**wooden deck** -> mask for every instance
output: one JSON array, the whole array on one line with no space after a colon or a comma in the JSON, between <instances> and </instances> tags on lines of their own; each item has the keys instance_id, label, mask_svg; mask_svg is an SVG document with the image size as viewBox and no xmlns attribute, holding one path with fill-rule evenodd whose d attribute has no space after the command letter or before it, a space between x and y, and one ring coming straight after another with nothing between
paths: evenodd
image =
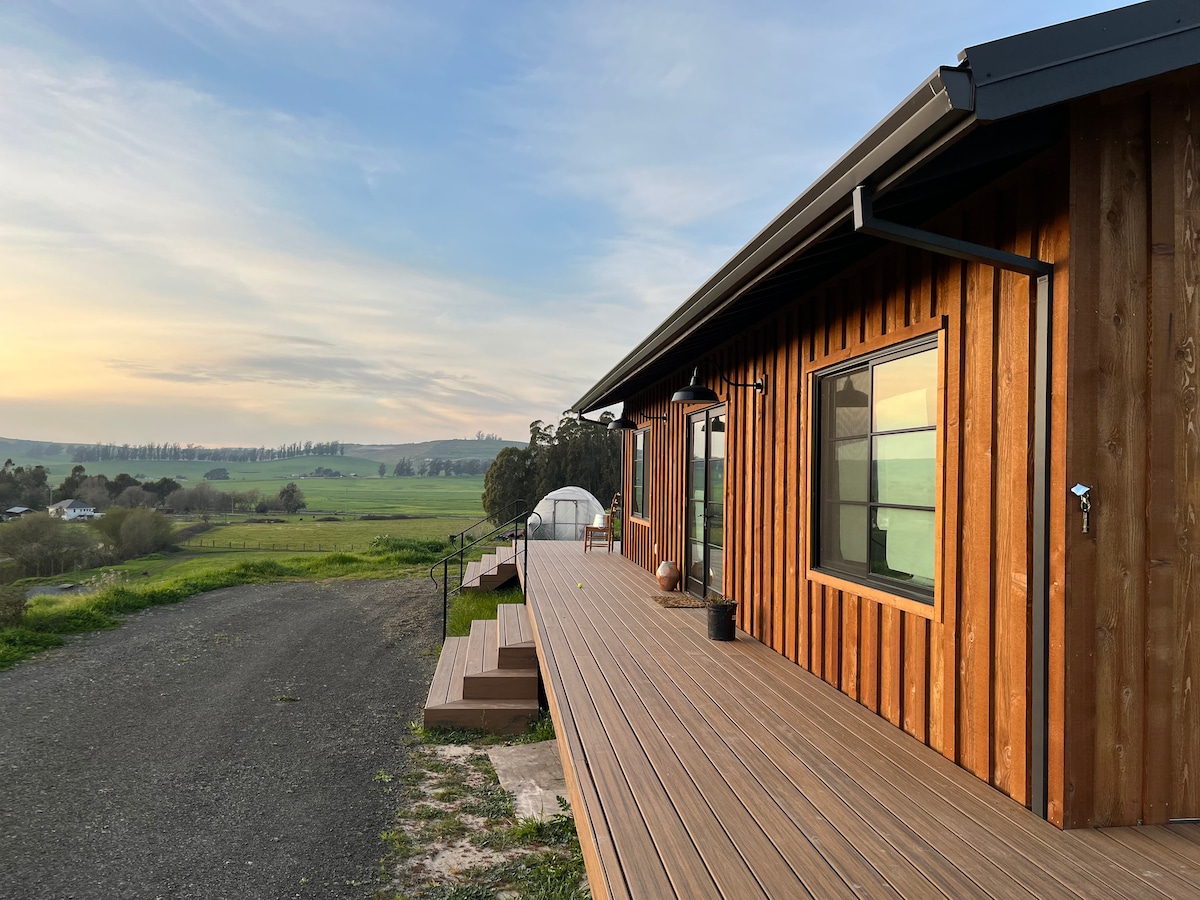
<instances>
[{"instance_id":1,"label":"wooden deck","mask_svg":"<svg viewBox=\"0 0 1200 900\"><path fill-rule=\"evenodd\" d=\"M614 553L583 553L581 543L531 542L526 587L545 687L558 735L595 898L704 898L963 897L1192 898L1200 897L1200 824L1062 832L740 631L735 643L708 642L702 610L663 609L649 598L661 593L652 575Z\"/></svg>"}]
</instances>

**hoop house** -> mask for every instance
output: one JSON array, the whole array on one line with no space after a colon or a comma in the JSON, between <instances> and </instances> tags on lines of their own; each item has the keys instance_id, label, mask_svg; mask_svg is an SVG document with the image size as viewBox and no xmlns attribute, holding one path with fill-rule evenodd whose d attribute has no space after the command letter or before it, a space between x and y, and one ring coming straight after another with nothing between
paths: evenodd
<instances>
[{"instance_id":1,"label":"hoop house","mask_svg":"<svg viewBox=\"0 0 1200 900\"><path fill-rule=\"evenodd\" d=\"M604 508L590 492L578 486L566 486L548 493L537 504L531 517L532 526L530 537L536 540L582 541L584 534L584 528L605 512ZM537 515L542 519L538 523Z\"/></svg>"}]
</instances>

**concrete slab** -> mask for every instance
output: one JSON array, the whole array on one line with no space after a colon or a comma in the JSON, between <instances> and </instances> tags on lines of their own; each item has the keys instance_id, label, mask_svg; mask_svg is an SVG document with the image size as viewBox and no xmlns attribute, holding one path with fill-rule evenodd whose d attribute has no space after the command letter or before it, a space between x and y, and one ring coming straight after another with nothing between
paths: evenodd
<instances>
[{"instance_id":1,"label":"concrete slab","mask_svg":"<svg viewBox=\"0 0 1200 900\"><path fill-rule=\"evenodd\" d=\"M544 741L538 743L488 748L487 752L503 788L513 793L515 810L518 817L546 819L561 812L557 797L567 798L567 787L556 741Z\"/></svg>"}]
</instances>

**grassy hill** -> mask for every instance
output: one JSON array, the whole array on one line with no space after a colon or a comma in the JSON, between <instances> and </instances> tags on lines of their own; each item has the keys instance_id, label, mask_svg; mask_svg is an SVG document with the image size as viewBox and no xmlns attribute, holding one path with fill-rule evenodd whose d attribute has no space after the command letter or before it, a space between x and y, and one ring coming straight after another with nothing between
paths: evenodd
<instances>
[{"instance_id":1,"label":"grassy hill","mask_svg":"<svg viewBox=\"0 0 1200 900\"><path fill-rule=\"evenodd\" d=\"M377 464L382 461L390 466L402 458L425 459L478 459L493 460L505 447L524 447L528 442L500 440L450 439L446 440L400 444L347 444L347 453L373 461Z\"/></svg>"},{"instance_id":2,"label":"grassy hill","mask_svg":"<svg viewBox=\"0 0 1200 900\"><path fill-rule=\"evenodd\" d=\"M290 459L239 463L205 460L188 461L132 460L93 461L84 463L89 474L103 474L111 478L123 472L151 481L163 477L184 477L193 482L201 480L205 472L220 467L228 469L232 481L255 481L283 479L309 473L318 467L334 469L346 475L375 476L380 462L388 466L388 474L399 459L493 459L505 447L526 445L515 441L455 439L450 440L388 445L346 444L345 456L303 456ZM19 466L42 465L50 470L52 483L60 482L76 463L72 460L71 444L0 437L0 463L10 458Z\"/></svg>"}]
</instances>

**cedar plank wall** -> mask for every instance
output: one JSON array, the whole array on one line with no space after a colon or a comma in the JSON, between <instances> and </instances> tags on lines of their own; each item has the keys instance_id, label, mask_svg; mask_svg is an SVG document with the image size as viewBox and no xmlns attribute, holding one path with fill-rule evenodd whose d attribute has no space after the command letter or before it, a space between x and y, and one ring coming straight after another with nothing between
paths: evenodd
<instances>
[{"instance_id":1,"label":"cedar plank wall","mask_svg":"<svg viewBox=\"0 0 1200 900\"><path fill-rule=\"evenodd\" d=\"M890 244L856 267L787 303L760 325L737 336L700 362L710 385L728 401L726 591L739 600L739 626L1023 804L1029 803L1029 616L1031 440L1031 279ZM804 579L808 397L801 389L805 366L916 323L945 316L946 370L944 548L941 577L946 601L940 622ZM1061 146L1020 169L929 226L1023 254L1034 248L1067 259L1067 149ZM670 422L652 422L648 453L648 521L629 520L623 553L652 571L662 559L683 560L686 409L669 402L670 393L688 380L690 369L629 399L633 413L669 416ZM718 383L717 371L744 383L765 371L770 389L765 397ZM1066 266L1055 285L1056 328L1065 330ZM1051 574L1061 588L1061 552Z\"/></svg>"},{"instance_id":2,"label":"cedar plank wall","mask_svg":"<svg viewBox=\"0 0 1200 900\"><path fill-rule=\"evenodd\" d=\"M1090 534L1082 535L1077 505L1066 512L1066 616L1060 627L1066 650L1064 819L1069 826L1150 823L1200 815L1200 621L1197 513L1200 502L1200 420L1197 415L1197 341L1200 337L1200 247L1200 169L1195 158L1200 137L1200 80L1161 80L1150 88L1079 104L1072 112L1072 293L1066 483L1094 486Z\"/></svg>"}]
</instances>

